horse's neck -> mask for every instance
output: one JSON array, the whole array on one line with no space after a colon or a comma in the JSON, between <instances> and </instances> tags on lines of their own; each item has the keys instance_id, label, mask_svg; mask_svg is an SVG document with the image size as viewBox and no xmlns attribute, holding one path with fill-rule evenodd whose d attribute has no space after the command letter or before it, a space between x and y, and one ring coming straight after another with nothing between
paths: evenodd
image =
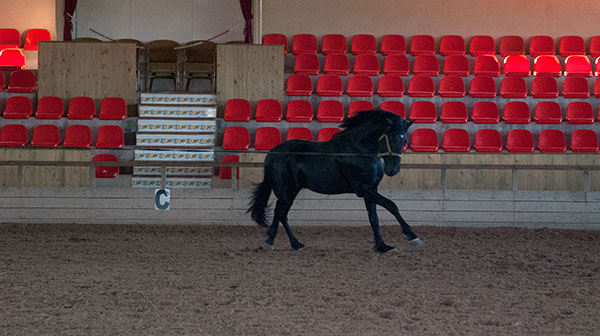
<instances>
[{"instance_id":1,"label":"horse's neck","mask_svg":"<svg viewBox=\"0 0 600 336\"><path fill-rule=\"evenodd\" d=\"M352 145L353 150L363 153L376 153L378 149L377 148L378 139L380 135L381 131L376 129L368 128L364 128L360 127L355 129L349 130L343 134L342 139L343 144L348 145Z\"/></svg>"}]
</instances>

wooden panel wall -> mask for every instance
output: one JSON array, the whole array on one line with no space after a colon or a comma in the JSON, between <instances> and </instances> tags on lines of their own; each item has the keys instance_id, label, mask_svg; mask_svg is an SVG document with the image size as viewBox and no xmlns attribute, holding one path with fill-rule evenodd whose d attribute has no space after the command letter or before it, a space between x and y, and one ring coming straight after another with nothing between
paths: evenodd
<instances>
[{"instance_id":1,"label":"wooden panel wall","mask_svg":"<svg viewBox=\"0 0 600 336\"><path fill-rule=\"evenodd\" d=\"M110 43L80 43L58 42L42 42L39 47L38 68L38 97L52 95L67 99L77 96L88 96L98 100L110 96L116 96L124 98L128 105L137 104L136 81L136 49L134 44Z\"/></svg>"},{"instance_id":2,"label":"wooden panel wall","mask_svg":"<svg viewBox=\"0 0 600 336\"><path fill-rule=\"evenodd\" d=\"M270 46L239 44L219 44L217 48L217 101L221 114L226 101L233 98L241 98L248 99L253 106L259 99L276 99L282 101L284 94L284 57L281 46Z\"/></svg>"}]
</instances>

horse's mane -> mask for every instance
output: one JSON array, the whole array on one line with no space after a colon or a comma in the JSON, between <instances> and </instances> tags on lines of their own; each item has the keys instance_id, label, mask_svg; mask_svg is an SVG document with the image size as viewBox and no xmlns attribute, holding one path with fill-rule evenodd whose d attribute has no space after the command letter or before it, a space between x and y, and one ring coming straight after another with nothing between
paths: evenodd
<instances>
[{"instance_id":1,"label":"horse's mane","mask_svg":"<svg viewBox=\"0 0 600 336\"><path fill-rule=\"evenodd\" d=\"M399 122L403 119L401 117L391 112L379 109L373 109L375 110L359 111L355 116L345 119L339 126L345 130L350 130L368 124L373 127L372 123L379 124L386 127L390 126L390 122L393 124L401 123Z\"/></svg>"}]
</instances>

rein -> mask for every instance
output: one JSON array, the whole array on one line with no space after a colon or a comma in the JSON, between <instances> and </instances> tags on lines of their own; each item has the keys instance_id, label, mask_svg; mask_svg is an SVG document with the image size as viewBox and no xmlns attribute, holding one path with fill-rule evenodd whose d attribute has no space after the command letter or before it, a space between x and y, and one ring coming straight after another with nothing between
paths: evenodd
<instances>
[{"instance_id":1,"label":"rein","mask_svg":"<svg viewBox=\"0 0 600 336\"><path fill-rule=\"evenodd\" d=\"M398 153L394 152L393 151L390 144L389 137L386 133L382 134L378 140L378 142L382 140L383 139L385 139L385 143L387 147L387 152L381 152L377 154L378 157L389 156L395 156L400 157L402 153Z\"/></svg>"}]
</instances>

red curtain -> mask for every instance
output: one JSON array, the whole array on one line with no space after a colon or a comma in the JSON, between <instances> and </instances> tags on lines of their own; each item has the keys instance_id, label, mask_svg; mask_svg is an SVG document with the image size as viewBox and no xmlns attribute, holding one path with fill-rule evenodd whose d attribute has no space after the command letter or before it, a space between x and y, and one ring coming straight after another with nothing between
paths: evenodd
<instances>
[{"instance_id":1,"label":"red curtain","mask_svg":"<svg viewBox=\"0 0 600 336\"><path fill-rule=\"evenodd\" d=\"M244 33L245 37L244 42L247 43L253 43L252 28L252 22L253 18L252 11L252 0L240 0L240 4L243 16L244 16L245 22Z\"/></svg>"},{"instance_id":2,"label":"red curtain","mask_svg":"<svg viewBox=\"0 0 600 336\"><path fill-rule=\"evenodd\" d=\"M72 37L71 33L73 28L71 17L74 13L77 5L77 0L64 0L64 10L63 14L64 18L64 24L63 41L71 41Z\"/></svg>"}]
</instances>

